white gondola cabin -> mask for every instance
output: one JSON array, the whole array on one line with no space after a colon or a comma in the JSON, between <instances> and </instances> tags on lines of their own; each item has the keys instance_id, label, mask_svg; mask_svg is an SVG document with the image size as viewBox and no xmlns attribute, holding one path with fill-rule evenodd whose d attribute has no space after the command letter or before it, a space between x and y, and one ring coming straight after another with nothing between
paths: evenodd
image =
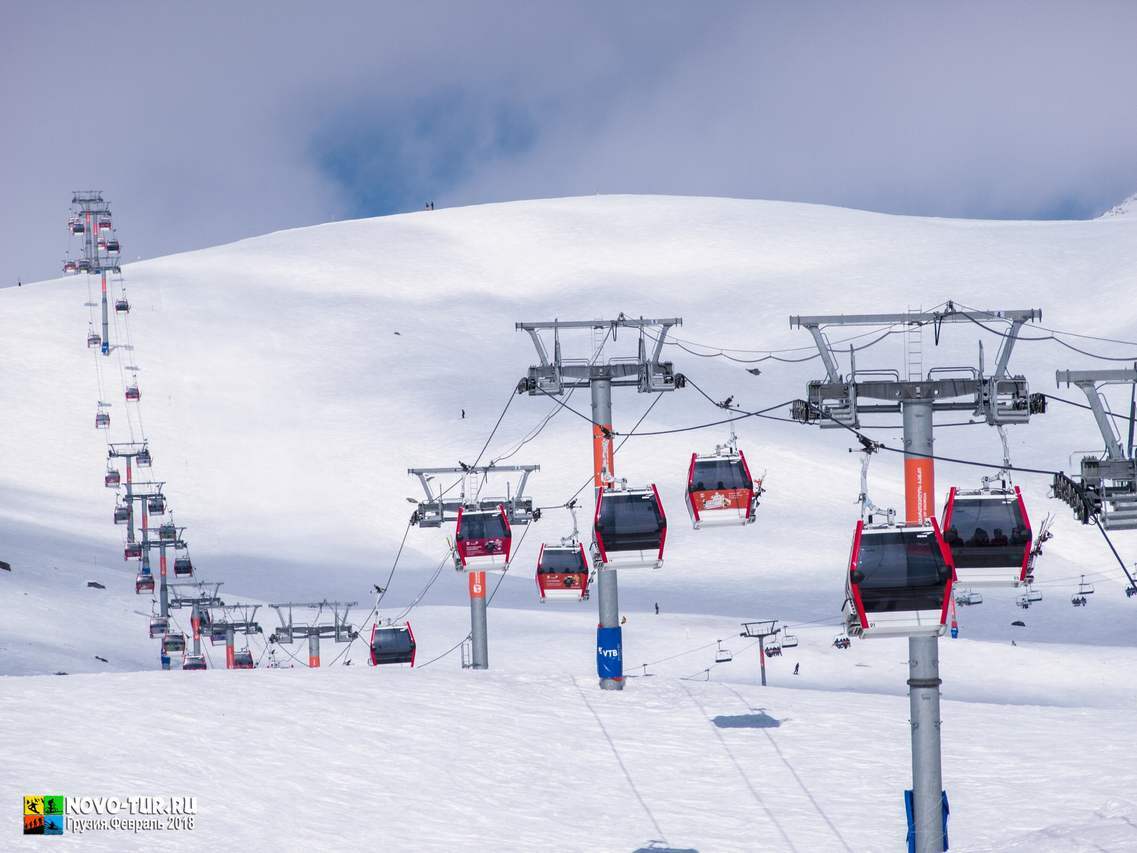
<instances>
[{"instance_id":1,"label":"white gondola cabin","mask_svg":"<svg viewBox=\"0 0 1137 853\"><path fill-rule=\"evenodd\" d=\"M149 626L149 634L150 638L157 638L162 637L167 633L168 627L168 618L155 616L151 618Z\"/></svg>"},{"instance_id":2,"label":"white gondola cabin","mask_svg":"<svg viewBox=\"0 0 1137 853\"><path fill-rule=\"evenodd\" d=\"M511 527L504 506L500 504L496 508L487 510L474 509L463 507L458 510L455 535L455 567L460 570L470 569L477 570L504 568L509 561L512 541Z\"/></svg>"},{"instance_id":3,"label":"white gondola cabin","mask_svg":"<svg viewBox=\"0 0 1137 853\"><path fill-rule=\"evenodd\" d=\"M848 570L844 611L847 633L851 636L937 636L944 633L951 596L953 573L951 554L933 518L928 524L867 524L861 519L855 529Z\"/></svg>"},{"instance_id":4,"label":"white gondola cabin","mask_svg":"<svg viewBox=\"0 0 1137 853\"><path fill-rule=\"evenodd\" d=\"M1026 582L1030 571L1032 540L1031 526L1019 488L965 491L952 487L945 505L942 524L943 538L951 551L958 582L969 586L1016 587Z\"/></svg>"},{"instance_id":5,"label":"white gondola cabin","mask_svg":"<svg viewBox=\"0 0 1137 853\"><path fill-rule=\"evenodd\" d=\"M762 489L761 482L753 480L744 455L731 445L717 447L714 454L706 455L692 454L688 475L686 504L694 529L710 526L747 524L755 522L755 512Z\"/></svg>"},{"instance_id":6,"label":"white gondola cabin","mask_svg":"<svg viewBox=\"0 0 1137 853\"><path fill-rule=\"evenodd\" d=\"M667 524L662 502L654 484L642 489L629 489L622 483L600 490L595 512L593 561L597 567L648 567L659 569L663 563Z\"/></svg>"},{"instance_id":7,"label":"white gondola cabin","mask_svg":"<svg viewBox=\"0 0 1137 853\"><path fill-rule=\"evenodd\" d=\"M551 599L580 601L589 598L588 585L589 565L582 543L571 545L543 544L539 553L536 570L536 580L541 602Z\"/></svg>"},{"instance_id":8,"label":"white gondola cabin","mask_svg":"<svg viewBox=\"0 0 1137 853\"><path fill-rule=\"evenodd\" d=\"M400 624L386 625L373 624L370 645L370 662L374 666L409 663L413 669L416 652L416 642L409 622Z\"/></svg>"}]
</instances>

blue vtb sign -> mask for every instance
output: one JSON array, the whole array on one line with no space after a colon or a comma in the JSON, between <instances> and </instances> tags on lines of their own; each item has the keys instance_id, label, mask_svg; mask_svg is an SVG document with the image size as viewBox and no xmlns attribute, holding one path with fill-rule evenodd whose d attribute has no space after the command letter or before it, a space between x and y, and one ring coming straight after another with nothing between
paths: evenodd
<instances>
[{"instance_id":1,"label":"blue vtb sign","mask_svg":"<svg viewBox=\"0 0 1137 853\"><path fill-rule=\"evenodd\" d=\"M618 626L615 627L597 627L597 671L600 678L623 678L622 653L622 629Z\"/></svg>"}]
</instances>

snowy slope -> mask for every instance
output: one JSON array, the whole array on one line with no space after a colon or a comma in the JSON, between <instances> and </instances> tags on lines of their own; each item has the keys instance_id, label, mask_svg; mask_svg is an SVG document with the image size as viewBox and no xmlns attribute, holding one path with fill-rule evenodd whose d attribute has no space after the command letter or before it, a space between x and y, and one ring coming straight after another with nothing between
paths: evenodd
<instances>
[{"instance_id":1,"label":"snowy slope","mask_svg":"<svg viewBox=\"0 0 1137 853\"><path fill-rule=\"evenodd\" d=\"M459 673L456 653L417 673L367 671L359 644L346 654L355 666L320 672L205 673L209 702L179 674L131 673L157 665L156 644L144 635L148 597L134 597L103 480L104 437L93 429L97 358L85 349L87 283L68 279L0 291L0 355L10 368L0 388L9 453L0 471L0 555L15 571L0 574L0 674L107 673L0 680L0 713L17 724L0 744L15 759L0 780L9 801L22 789L104 793L124 787L210 795L199 839L261 849L260 822L221 816L222 804L249 797L249 779L272 779L286 818L278 837L312 850L348 787L367 803L366 821L344 831L349 847L377 837L394 849L632 849L654 838L701 850L896 849L908 769L904 647L901 641L858 642L848 653L831 650L859 484L849 434L753 419L738 423L740 442L770 488L753 528L692 532L681 499L689 454L725 439L725 428L630 439L617 458L618 474L658 483L671 519L665 569L621 575L627 669L653 664L621 697L602 696L593 687L595 604L537 606L531 571L539 544L568 532L568 514L552 509L530 531L492 606L490 674ZM1043 308L1046 326L1132 340L1137 334L1137 217L1120 215L1087 222L981 222L897 217L808 205L698 198L602 197L494 205L324 225L126 266L147 437L202 578L223 581L226 599L352 598L367 612L369 587L385 581L418 488L405 468L473 461L535 352L514 321L628 315L684 317L676 337L714 347L805 348L781 357L809 357L809 335L788 329L789 314L894 311L954 301L984 308ZM1131 606L1104 543L1046 496L1047 477L1021 478L1034 517L1056 513L1055 537L1037 571L1046 601L1022 614L1009 590L960 613L964 639L943 642L945 760L957 849L1073 850L1085 840L1124 850L1136 745L1116 711L1137 700L1124 678L1136 658ZM762 362L759 378L727 359L698 357L673 346L667 356L713 397L756 409L802 396L819 363ZM561 504L590 473L588 424L562 411L509 461L541 463L529 486L539 506ZM1029 426L1010 428L1014 462L1070 470L1072 452L1101 444L1088 413L1056 404ZM413 614L422 663L450 649L468 629L462 580L446 568ZM445 553L445 532L412 530L383 610L393 617L421 593ZM736 637L739 619L763 616L798 624L802 647L771 665L771 689L758 690L754 653ZM980 336L990 365L997 339L970 325L953 325L925 343L926 365L974 363ZM1011 366L1051 392L1054 370L1096 364L1051 342L1021 342ZM654 431L716 421L722 414L691 389L664 396L639 429ZM515 397L485 456L507 455L556 407L548 399ZM938 453L998 461L994 430L974 425L937 431ZM100 363L117 441L141 432L122 400L118 360ZM873 500L900 502L900 458L881 453L872 468ZM160 757L126 737L132 718L172 723ZM716 728L706 718L747 713L751 704L783 722L777 730ZM900 335L858 355L858 367L900 367ZM629 429L651 401L628 391L615 394L616 429ZM936 489L977 484L981 470L939 464ZM1082 572L1099 584L1090 608L1073 610L1067 600ZM280 773L285 766L325 768L318 785ZM712 668L716 638L737 650L733 663ZM1127 346L1078 340L1085 349L1125 357ZM55 733L47 749L29 734L42 718ZM1114 536L1127 561L1137 559L1137 538ZM123 849L121 838L80 841L91 849ZM574 681L610 731L614 754ZM534 810L544 791L558 797L555 811ZM633 352L635 340L622 337L607 353ZM715 684L677 680L708 669ZM618 754L647 809L621 776ZM898 430L873 435L899 445Z\"/></svg>"}]
</instances>

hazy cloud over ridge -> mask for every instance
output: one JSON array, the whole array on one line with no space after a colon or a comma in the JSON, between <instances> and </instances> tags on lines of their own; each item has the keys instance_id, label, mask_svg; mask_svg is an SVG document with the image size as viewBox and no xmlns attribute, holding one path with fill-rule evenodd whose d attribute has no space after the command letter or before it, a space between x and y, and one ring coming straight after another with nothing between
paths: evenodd
<instances>
[{"instance_id":1,"label":"hazy cloud over ridge","mask_svg":"<svg viewBox=\"0 0 1137 853\"><path fill-rule=\"evenodd\" d=\"M71 189L98 186L114 204L127 259L210 245L283 227L418 208L429 198L441 205L596 192L650 192L794 199L926 215L1044 217L1093 215L1137 189L1137 47L1137 4L1014 2L977 4L841 3L589 4L521 3L134 4L14 4L0 34L0 67L10 122L0 140L0 181L7 191L0 224L10 239L0 281L51 277L66 246L64 216Z\"/></svg>"}]
</instances>

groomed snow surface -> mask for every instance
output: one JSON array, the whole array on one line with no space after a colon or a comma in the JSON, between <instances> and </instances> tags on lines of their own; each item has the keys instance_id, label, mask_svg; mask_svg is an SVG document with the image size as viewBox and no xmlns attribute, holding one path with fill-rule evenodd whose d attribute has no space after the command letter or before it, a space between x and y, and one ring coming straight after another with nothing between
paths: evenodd
<instances>
[{"instance_id":1,"label":"groomed snow surface","mask_svg":"<svg viewBox=\"0 0 1137 853\"><path fill-rule=\"evenodd\" d=\"M849 434L754 418L737 424L743 449L770 488L753 527L692 532L681 501L689 454L725 439L724 428L630 439L617 458L617 473L659 486L670 518L666 567L621 575L627 689L618 695L597 690L594 657L595 603L537 605L532 570L538 546L568 532L568 514L552 509L530 531L490 610L490 672L463 672L452 648L469 629L464 580L448 568L428 587L445 549L445 531L411 530L381 615L393 618L411 603L420 667L369 669L363 642L346 650L326 640L322 657L352 666L205 673L157 672L157 642L146 638L149 597L135 595L103 479L105 437L93 429L96 357L85 349L87 282L73 278L0 291L0 359L10 367L0 388L8 453L0 474L0 558L13 564L0 586L0 799L13 809L0 849L176 850L203 845L225 849L541 850L856 851L904 849L903 789L911 785L904 640L856 641L848 652L832 648L859 483ZM202 579L223 581L226 600L358 599L357 619L370 609L369 587L386 581L417 487L405 468L473 461L535 352L514 321L616 315L683 316L678 338L719 347L809 347L808 334L786 328L789 314L894 311L954 301L983 308L1043 308L1046 326L1132 340L1137 326L1137 218L1125 212L1090 222L979 222L905 218L805 205L714 199L611 197L493 205L319 226L125 266L145 423L122 401L118 354L100 364L117 442L145 432ZM952 851L1137 850L1137 743L1129 717L1136 701L1133 602L1100 536L1047 497L1047 476L1019 477L1033 520L1055 512L1055 535L1037 569L1044 602L1021 612L1014 591L984 591L984 605L960 610L961 639L942 641L944 779L952 807ZM196 795L199 815L193 832L27 839L19 835L15 803L35 792L99 796ZM735 363L669 348L666 354L710 395L753 410L801 396L819 363ZM528 489L540 506L559 505L589 476L589 426L563 410L508 462L540 462ZM1101 445L1089 413L1053 402L1049 413L1010 431L1014 462L1071 471L1070 453ZM737 636L741 618L777 618L791 625L802 643L769 663L769 687L758 686L757 649ZM1011 366L1051 393L1054 370L1102 365L1049 341L1020 343ZM939 348L925 335L925 366L974 364L981 336L989 366L1000 339L968 324L945 327ZM648 433L718 420L723 414L690 389L663 397L639 428ZM485 457L506 456L557 407L545 398L515 397ZM995 432L976 426L937 430L938 453L998 461ZM900 457L881 452L872 465L872 497L879 505L901 502ZM858 354L858 368L902 365L903 335ZM979 469L938 464L937 491L978 484ZM652 401L617 391L616 429L628 430ZM1069 607L1082 573L1098 586L1088 608ZM1132 347L1079 340L1084 349L1124 357ZM1137 554L1133 533L1113 536L1127 562ZM630 334L605 349L610 356L635 352ZM735 653L732 663L713 665L717 640ZM566 343L566 355L588 356L588 337ZM899 446L895 428L873 436Z\"/></svg>"}]
</instances>

